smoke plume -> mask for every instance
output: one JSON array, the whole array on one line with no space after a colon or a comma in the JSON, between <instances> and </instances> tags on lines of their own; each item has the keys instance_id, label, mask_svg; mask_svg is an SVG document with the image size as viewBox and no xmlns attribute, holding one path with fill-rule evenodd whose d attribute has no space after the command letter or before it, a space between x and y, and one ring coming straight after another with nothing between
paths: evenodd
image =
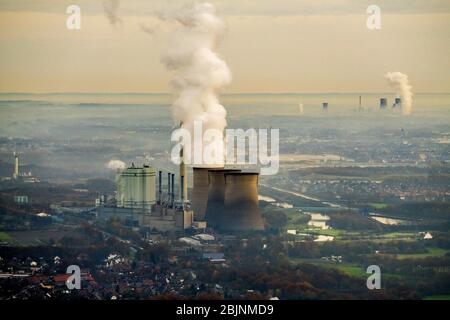
<instances>
[{"instance_id":1,"label":"smoke plume","mask_svg":"<svg viewBox=\"0 0 450 320\"><path fill-rule=\"evenodd\" d=\"M173 72L171 84L177 96L172 106L173 119L176 125L181 123L183 127L193 132L194 121L202 121L203 130L212 128L223 132L227 125L226 118L227 113L225 109L219 102L216 92L231 81L231 73L227 65L218 55L215 51L217 45L223 34L224 24L215 14L215 7L208 3L196 3L182 9L174 18L178 26L171 36L167 53L162 59L168 69Z\"/></svg>"},{"instance_id":2,"label":"smoke plume","mask_svg":"<svg viewBox=\"0 0 450 320\"><path fill-rule=\"evenodd\" d=\"M118 10L120 5L120 1L118 0L104 0L103 2L103 6L105 14L109 21L111 25L115 26L122 23L121 19L118 15Z\"/></svg>"},{"instance_id":3,"label":"smoke plume","mask_svg":"<svg viewBox=\"0 0 450 320\"><path fill-rule=\"evenodd\" d=\"M108 168L111 169L116 170L120 169L124 169L126 168L126 164L123 161L119 160L110 160L107 165Z\"/></svg>"},{"instance_id":4,"label":"smoke plume","mask_svg":"<svg viewBox=\"0 0 450 320\"><path fill-rule=\"evenodd\" d=\"M299 103L298 108L300 116L301 115L304 113L304 107L303 103Z\"/></svg>"},{"instance_id":5,"label":"smoke plume","mask_svg":"<svg viewBox=\"0 0 450 320\"><path fill-rule=\"evenodd\" d=\"M402 112L405 116L411 114L412 108L412 98L413 94L411 85L409 83L408 76L400 72L390 72L385 74L385 77L388 81L391 87L393 87L396 91L397 95L399 95L401 99Z\"/></svg>"}]
</instances>

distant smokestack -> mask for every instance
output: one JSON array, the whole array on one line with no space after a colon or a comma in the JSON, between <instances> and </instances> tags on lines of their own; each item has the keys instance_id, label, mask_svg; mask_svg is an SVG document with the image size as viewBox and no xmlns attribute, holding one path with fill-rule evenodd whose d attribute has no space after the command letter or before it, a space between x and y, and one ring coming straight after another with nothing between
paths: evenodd
<instances>
[{"instance_id":1,"label":"distant smokestack","mask_svg":"<svg viewBox=\"0 0 450 320\"><path fill-rule=\"evenodd\" d=\"M158 203L161 204L162 200L162 171L159 171L158 174Z\"/></svg>"},{"instance_id":2,"label":"distant smokestack","mask_svg":"<svg viewBox=\"0 0 450 320\"><path fill-rule=\"evenodd\" d=\"M222 223L222 219L225 213L224 211L225 199L225 173L234 172L239 172L240 170L213 169L212 169L208 171L209 184L208 191L208 198L206 207L205 218L207 222L208 226L219 229Z\"/></svg>"},{"instance_id":3,"label":"distant smokestack","mask_svg":"<svg viewBox=\"0 0 450 320\"><path fill-rule=\"evenodd\" d=\"M221 217L220 229L226 231L249 231L264 230L264 225L258 205L258 173L243 173L243 172L228 173L225 173L225 186L226 184L225 195L224 209L225 215Z\"/></svg>"},{"instance_id":4,"label":"distant smokestack","mask_svg":"<svg viewBox=\"0 0 450 320\"><path fill-rule=\"evenodd\" d=\"M174 187L175 174L172 174L171 177L171 189L172 187L171 194L171 200L170 204L172 208L174 205L175 196Z\"/></svg>"},{"instance_id":5,"label":"distant smokestack","mask_svg":"<svg viewBox=\"0 0 450 320\"><path fill-rule=\"evenodd\" d=\"M183 160L183 148L181 148L180 153L180 159L182 159L180 165L180 190L180 200L182 201L186 201L188 197L187 196L187 183L186 168L185 164Z\"/></svg>"},{"instance_id":6,"label":"distant smokestack","mask_svg":"<svg viewBox=\"0 0 450 320\"><path fill-rule=\"evenodd\" d=\"M362 109L362 97L360 94L359 99L359 111L363 110Z\"/></svg>"},{"instance_id":7,"label":"distant smokestack","mask_svg":"<svg viewBox=\"0 0 450 320\"><path fill-rule=\"evenodd\" d=\"M387 106L387 99L385 98L380 98L380 109L385 109Z\"/></svg>"},{"instance_id":8,"label":"distant smokestack","mask_svg":"<svg viewBox=\"0 0 450 320\"><path fill-rule=\"evenodd\" d=\"M168 202L170 205L171 201L171 174L172 173L168 172L168 188L167 192Z\"/></svg>"},{"instance_id":9,"label":"distant smokestack","mask_svg":"<svg viewBox=\"0 0 450 320\"><path fill-rule=\"evenodd\" d=\"M328 109L328 102L323 102L322 107L323 111L327 111Z\"/></svg>"},{"instance_id":10,"label":"distant smokestack","mask_svg":"<svg viewBox=\"0 0 450 320\"><path fill-rule=\"evenodd\" d=\"M19 175L19 157L18 153L14 153L15 161L13 176L14 179L17 179Z\"/></svg>"}]
</instances>

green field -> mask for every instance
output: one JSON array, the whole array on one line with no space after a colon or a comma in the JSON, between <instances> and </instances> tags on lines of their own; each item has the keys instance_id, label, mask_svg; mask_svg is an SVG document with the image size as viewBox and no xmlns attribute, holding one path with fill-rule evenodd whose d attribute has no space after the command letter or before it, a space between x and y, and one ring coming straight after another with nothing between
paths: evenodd
<instances>
[{"instance_id":1,"label":"green field","mask_svg":"<svg viewBox=\"0 0 450 320\"><path fill-rule=\"evenodd\" d=\"M435 295L431 296L428 296L423 299L425 300L450 300L450 295Z\"/></svg>"},{"instance_id":2,"label":"green field","mask_svg":"<svg viewBox=\"0 0 450 320\"><path fill-rule=\"evenodd\" d=\"M424 253L410 254L398 254L396 255L398 259L407 259L412 258L416 259L418 258L437 257L441 257L445 255L450 252L449 250L447 250L439 248L430 248L429 247L428 252Z\"/></svg>"},{"instance_id":3,"label":"green field","mask_svg":"<svg viewBox=\"0 0 450 320\"><path fill-rule=\"evenodd\" d=\"M0 242L7 242L11 241L11 239L10 235L4 232L0 232Z\"/></svg>"},{"instance_id":4,"label":"green field","mask_svg":"<svg viewBox=\"0 0 450 320\"><path fill-rule=\"evenodd\" d=\"M387 204L383 203L370 203L371 206L377 209L383 209L387 207Z\"/></svg>"}]
</instances>

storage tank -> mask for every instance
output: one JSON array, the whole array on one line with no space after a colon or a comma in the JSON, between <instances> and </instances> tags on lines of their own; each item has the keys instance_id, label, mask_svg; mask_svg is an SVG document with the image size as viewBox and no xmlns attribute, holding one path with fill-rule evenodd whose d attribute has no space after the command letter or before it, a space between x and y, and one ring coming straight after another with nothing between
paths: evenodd
<instances>
[{"instance_id":1,"label":"storage tank","mask_svg":"<svg viewBox=\"0 0 450 320\"><path fill-rule=\"evenodd\" d=\"M194 212L194 219L198 221L204 221L206 212L208 197L209 182L208 171L214 169L211 167L193 167L193 182L192 203L191 207ZM223 169L223 167L219 167L215 169Z\"/></svg>"},{"instance_id":2,"label":"storage tank","mask_svg":"<svg viewBox=\"0 0 450 320\"><path fill-rule=\"evenodd\" d=\"M224 208L220 220L219 230L226 231L249 231L264 230L264 225L259 208L258 201L258 173L242 172L224 172L225 182Z\"/></svg>"}]
</instances>

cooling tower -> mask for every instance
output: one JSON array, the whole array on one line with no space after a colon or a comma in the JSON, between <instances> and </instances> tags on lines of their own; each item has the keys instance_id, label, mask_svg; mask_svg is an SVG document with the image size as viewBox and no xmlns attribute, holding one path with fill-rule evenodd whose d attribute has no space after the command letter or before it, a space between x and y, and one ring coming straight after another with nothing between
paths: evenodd
<instances>
[{"instance_id":1,"label":"cooling tower","mask_svg":"<svg viewBox=\"0 0 450 320\"><path fill-rule=\"evenodd\" d=\"M192 205L192 209L194 213L194 219L198 221L205 221L205 216L207 204L208 196L209 181L208 172L212 168L202 167L193 167L193 182ZM222 167L217 169L223 169Z\"/></svg>"},{"instance_id":2,"label":"cooling tower","mask_svg":"<svg viewBox=\"0 0 450 320\"><path fill-rule=\"evenodd\" d=\"M225 183L225 174L234 172L237 173L241 170L225 169L208 169L208 178L209 182L208 191L208 195L205 214L205 220L207 221L207 225L216 228L220 229L221 224L224 213L225 191L226 190Z\"/></svg>"},{"instance_id":3,"label":"cooling tower","mask_svg":"<svg viewBox=\"0 0 450 320\"><path fill-rule=\"evenodd\" d=\"M327 111L328 109L328 102L323 102L322 107L323 111Z\"/></svg>"},{"instance_id":4,"label":"cooling tower","mask_svg":"<svg viewBox=\"0 0 450 320\"><path fill-rule=\"evenodd\" d=\"M380 98L380 109L385 109L387 105L387 99L385 98Z\"/></svg>"},{"instance_id":5,"label":"cooling tower","mask_svg":"<svg viewBox=\"0 0 450 320\"><path fill-rule=\"evenodd\" d=\"M262 230L264 229L264 225L258 205L258 173L230 172L224 174L225 180L225 186L224 209L222 216L221 214L219 229L223 231L249 231Z\"/></svg>"}]
</instances>

